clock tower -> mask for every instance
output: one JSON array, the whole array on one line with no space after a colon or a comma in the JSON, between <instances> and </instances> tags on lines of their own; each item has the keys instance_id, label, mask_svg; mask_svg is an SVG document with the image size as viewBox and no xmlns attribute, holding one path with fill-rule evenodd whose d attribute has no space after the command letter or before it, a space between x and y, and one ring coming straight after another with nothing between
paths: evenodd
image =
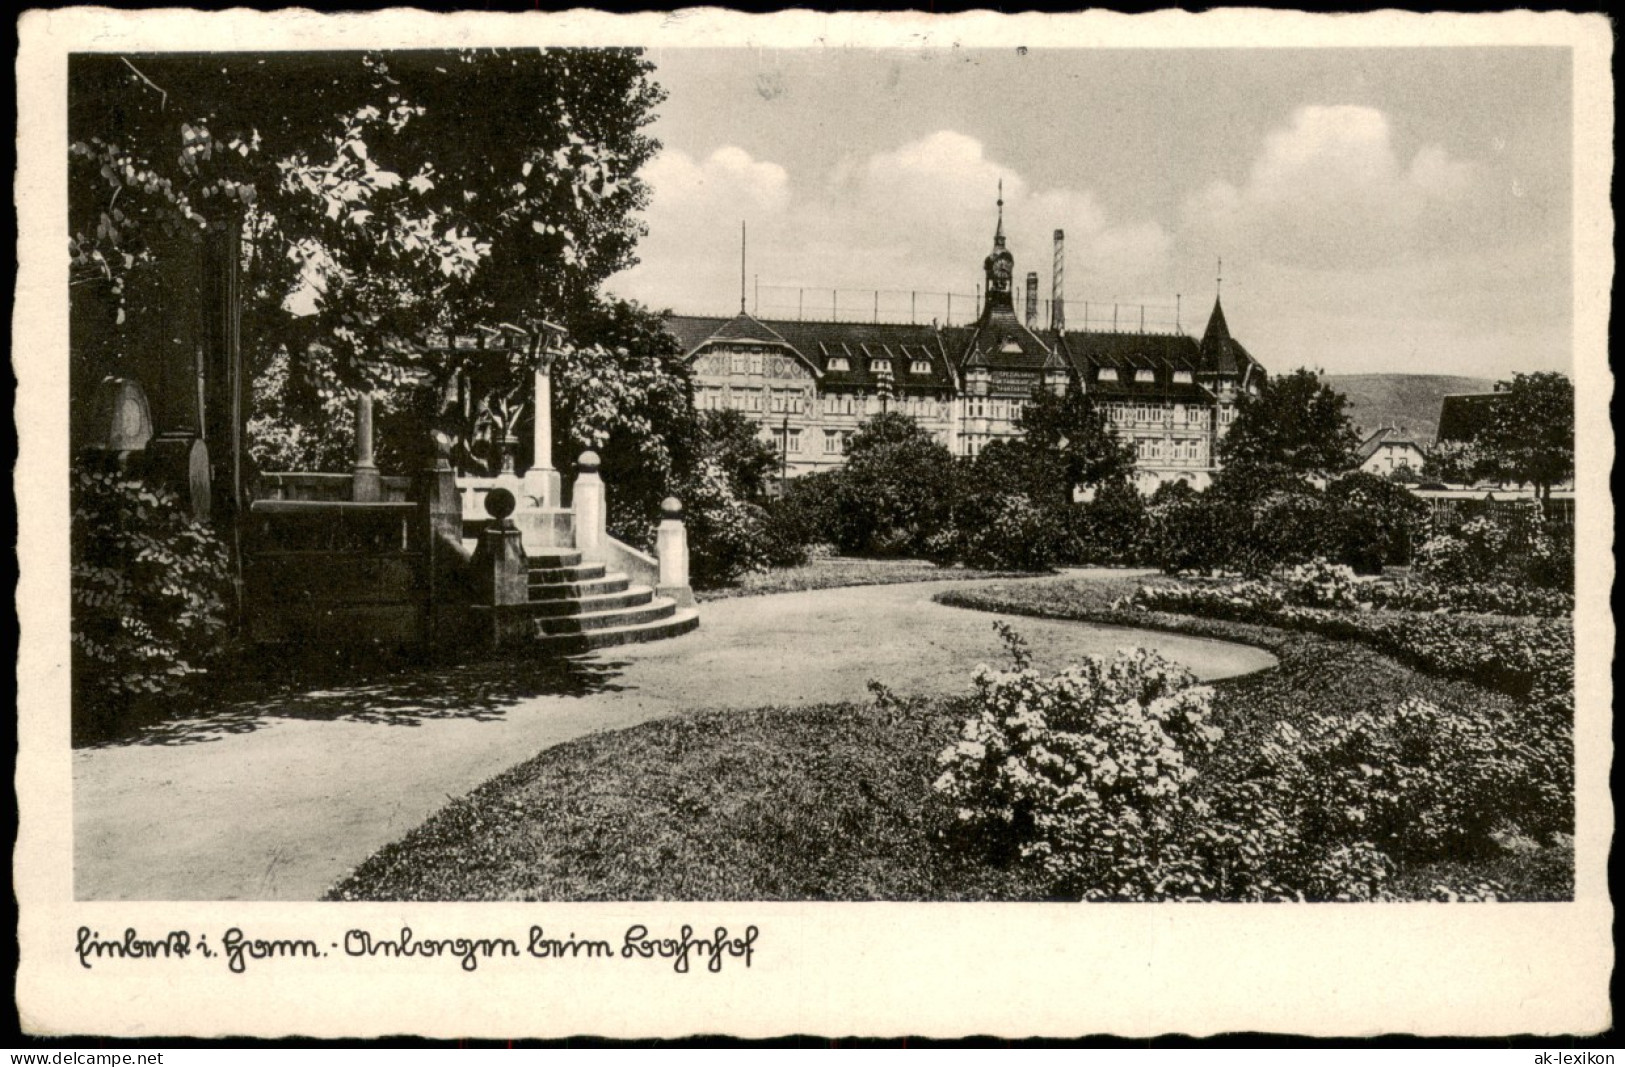
<instances>
[{"instance_id":1,"label":"clock tower","mask_svg":"<svg viewBox=\"0 0 1625 1067\"><path fill-rule=\"evenodd\" d=\"M984 269L988 310L997 307L1013 310L1012 295L1013 256L1007 248L1002 225L1002 178L999 185L998 216L993 249L984 260Z\"/></svg>"}]
</instances>

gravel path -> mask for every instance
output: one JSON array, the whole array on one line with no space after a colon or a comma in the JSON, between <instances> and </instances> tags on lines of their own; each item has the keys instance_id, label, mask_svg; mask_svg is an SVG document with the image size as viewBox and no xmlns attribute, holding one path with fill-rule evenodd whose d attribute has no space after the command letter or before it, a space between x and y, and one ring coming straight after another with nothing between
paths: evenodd
<instances>
[{"instance_id":1,"label":"gravel path","mask_svg":"<svg viewBox=\"0 0 1625 1067\"><path fill-rule=\"evenodd\" d=\"M670 641L601 651L562 669L519 661L415 671L383 683L306 693L238 706L165 726L132 741L74 752L75 893L80 900L313 900L372 852L415 827L445 803L541 750L597 730L618 729L691 708L736 708L868 699L866 683L875 678L900 695L965 692L973 666L1004 657L989 614L933 604L931 596L962 581L822 590L706 603L699 631ZM1153 647L1208 680L1263 669L1276 661L1262 650L1186 636L1012 617L1042 667L1057 667L1084 653L1109 652L1126 645Z\"/></svg>"}]
</instances>

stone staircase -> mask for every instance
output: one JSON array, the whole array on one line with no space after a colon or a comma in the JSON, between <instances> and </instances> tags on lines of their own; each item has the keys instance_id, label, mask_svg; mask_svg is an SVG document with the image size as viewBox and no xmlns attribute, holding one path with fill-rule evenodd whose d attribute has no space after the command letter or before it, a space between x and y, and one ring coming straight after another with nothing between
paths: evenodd
<instances>
[{"instance_id":1,"label":"stone staircase","mask_svg":"<svg viewBox=\"0 0 1625 1067\"><path fill-rule=\"evenodd\" d=\"M497 647L525 647L564 654L673 637L698 628L698 610L680 607L672 598L658 596L648 585L635 585L625 573L607 571L605 564L584 562L579 550L547 549L528 552L528 602L476 608L477 613L490 616L490 633Z\"/></svg>"}]
</instances>

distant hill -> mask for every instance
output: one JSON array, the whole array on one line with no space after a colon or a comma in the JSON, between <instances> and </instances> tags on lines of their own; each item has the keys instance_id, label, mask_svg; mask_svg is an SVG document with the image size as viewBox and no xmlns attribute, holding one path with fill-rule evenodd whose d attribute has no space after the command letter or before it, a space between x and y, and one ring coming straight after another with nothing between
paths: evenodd
<instances>
[{"instance_id":1,"label":"distant hill","mask_svg":"<svg viewBox=\"0 0 1625 1067\"><path fill-rule=\"evenodd\" d=\"M1494 390L1494 379L1422 374L1364 374L1360 375L1326 375L1325 382L1348 398L1350 420L1362 429L1362 436L1383 425L1396 424L1412 435L1429 442L1436 436L1442 398L1445 394L1487 392Z\"/></svg>"}]
</instances>

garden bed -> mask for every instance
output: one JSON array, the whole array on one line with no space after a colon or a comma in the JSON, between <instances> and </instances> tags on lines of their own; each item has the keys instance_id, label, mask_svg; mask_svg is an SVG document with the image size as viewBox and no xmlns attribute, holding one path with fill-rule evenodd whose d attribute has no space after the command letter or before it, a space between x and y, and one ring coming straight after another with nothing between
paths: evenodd
<instances>
[{"instance_id":1,"label":"garden bed","mask_svg":"<svg viewBox=\"0 0 1625 1067\"><path fill-rule=\"evenodd\" d=\"M932 787L942 770L937 755L956 739L971 710L970 697L691 714L588 737L544 752L452 803L420 828L372 856L328 894L341 900L1045 900L1051 885L1027 864L995 861L951 844L954 811ZM1214 723L1225 731L1224 746L1244 750L1262 743L1271 729L1316 710L1351 716L1377 712L1408 700L1515 715L1519 702L1504 694L1428 675L1362 644L1255 624L1113 608L1141 583L1127 579L995 584L950 591L937 599L965 607L1165 629L1266 647L1281 660L1276 669L1214 683ZM1572 844L1512 839L1493 852L1399 868L1389 884L1389 894L1406 899L1443 899L1494 882L1499 899L1562 900L1572 897Z\"/></svg>"}]
</instances>

